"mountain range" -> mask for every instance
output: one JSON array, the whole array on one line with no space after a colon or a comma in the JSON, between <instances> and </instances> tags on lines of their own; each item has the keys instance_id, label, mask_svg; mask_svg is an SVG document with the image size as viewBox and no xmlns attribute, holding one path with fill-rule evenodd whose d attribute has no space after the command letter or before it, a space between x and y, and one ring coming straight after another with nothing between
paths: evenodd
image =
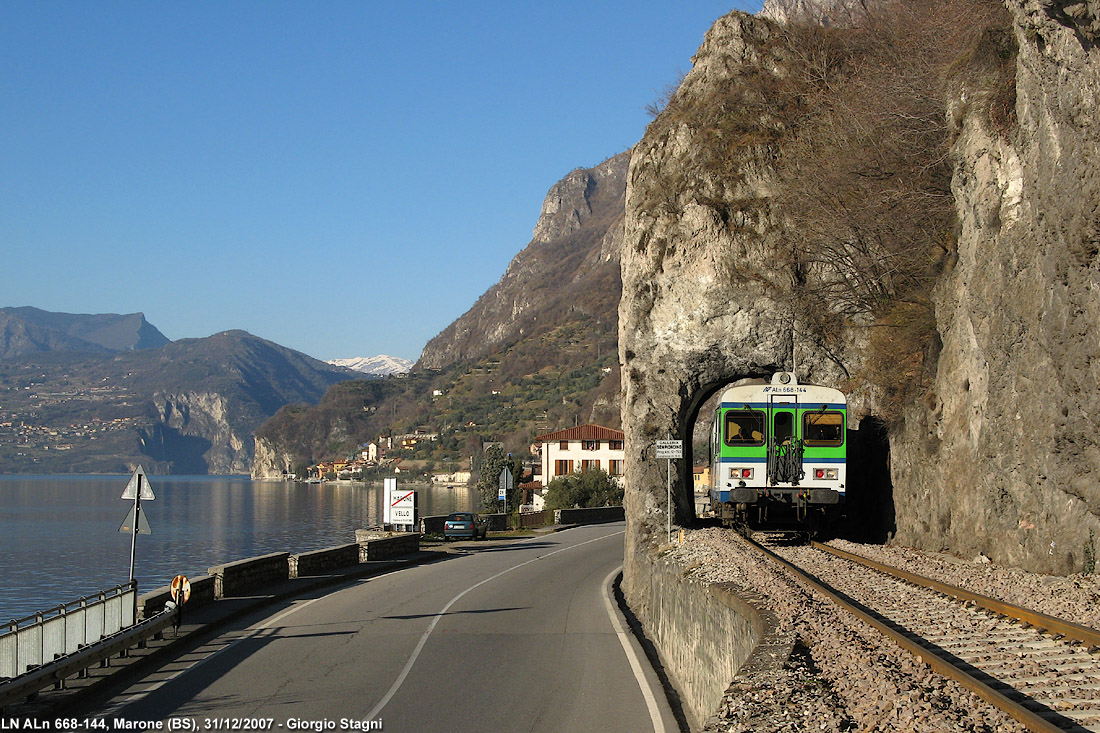
<instances>
[{"instance_id":1,"label":"mountain range","mask_svg":"<svg viewBox=\"0 0 1100 733\"><path fill-rule=\"evenodd\" d=\"M379 377L408 372L415 362L410 360L386 355L379 355L371 357L358 357L329 360L329 363L340 367L344 367L371 376Z\"/></svg>"},{"instance_id":2,"label":"mountain range","mask_svg":"<svg viewBox=\"0 0 1100 733\"><path fill-rule=\"evenodd\" d=\"M169 339L147 321L142 313L121 315L115 314L83 315L50 312L31 307L0 307L0 360L28 354L55 351L67 351L97 353L117 353L159 347L169 343Z\"/></svg>"},{"instance_id":3,"label":"mountain range","mask_svg":"<svg viewBox=\"0 0 1100 733\"><path fill-rule=\"evenodd\" d=\"M86 315L47 312L34 308L3 308L0 317L0 473L126 473L140 464L153 473L248 473L251 467L254 429L288 403L316 403L330 385L359 376L354 371L326 363L242 331L227 331L205 338L170 341L139 313Z\"/></svg>"},{"instance_id":4,"label":"mountain range","mask_svg":"<svg viewBox=\"0 0 1100 733\"><path fill-rule=\"evenodd\" d=\"M154 474L250 473L257 477L278 476L326 458L341 457L377 435L427 429L442 437L415 456L450 467L486 440L503 441L510 451L525 452L533 435L564 425L591 421L618 426L617 305L621 288L618 259L629 153L622 153L594 167L575 169L549 189L529 243L509 263L502 278L468 310L426 345L417 363L384 355L322 362L242 331L227 331L207 338L170 341L140 314L65 315L28 307L0 309L0 473L127 472L139 463Z\"/></svg>"}]
</instances>

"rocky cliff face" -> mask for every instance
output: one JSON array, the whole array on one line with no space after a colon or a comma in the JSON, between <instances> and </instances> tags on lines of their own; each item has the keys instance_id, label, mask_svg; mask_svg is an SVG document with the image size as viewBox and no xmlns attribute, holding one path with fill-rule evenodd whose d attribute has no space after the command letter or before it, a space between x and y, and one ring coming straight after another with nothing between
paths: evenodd
<instances>
[{"instance_id":1,"label":"rocky cliff face","mask_svg":"<svg viewBox=\"0 0 1100 733\"><path fill-rule=\"evenodd\" d=\"M239 435L236 428L242 421L232 413L227 396L213 392L190 392L168 393L158 392L151 397L159 419L143 438L144 451L157 460L170 461L175 473L192 474L246 474L251 471L251 434Z\"/></svg>"},{"instance_id":2,"label":"rocky cliff face","mask_svg":"<svg viewBox=\"0 0 1100 733\"><path fill-rule=\"evenodd\" d=\"M1100 466L1095 424L1099 415L1096 329L1100 272L1100 192L1097 178L1100 57L1096 56L1096 12L1091 4L1017 3L1010 7L1018 50L1014 125L998 128L971 85L963 83L948 104L955 137L952 149L958 246L934 291L935 337L943 346L921 393L889 433L889 461L898 540L1049 572L1073 572L1094 563L1100 499L1095 478ZM765 74L782 78L787 62L777 23L733 12L712 27L675 99L634 149L629 175L622 256L623 294L619 309L623 428L626 434L628 523L625 586L631 606L643 596L646 580L631 560L662 543L665 523L664 466L652 458L651 444L666 434L687 435L701 403L726 384L791 366L794 352L801 380L838 386L849 392L853 428L882 412L883 385L852 379L867 359L870 329L855 318L836 331L829 343L817 340L789 296L795 288L813 288L814 271L793 273L784 265L783 225L775 163L783 137L766 116L743 126L738 146L721 139L725 175L714 175L715 138L693 121L692 105ZM673 522L687 522L693 514L688 487L676 495ZM691 487L690 477L682 470L678 486Z\"/></svg>"},{"instance_id":3,"label":"rocky cliff face","mask_svg":"<svg viewBox=\"0 0 1100 733\"><path fill-rule=\"evenodd\" d=\"M780 219L771 202L777 184L773 168L774 150L768 142L740 146L733 155L734 177L712 174L713 143L703 126L694 125L694 110L706 104L715 87L728 84L745 68L778 70L780 60L770 55L775 27L766 20L735 12L720 19L709 32L673 102L634 149L628 183L622 262L623 293L619 309L622 374L622 423L626 438L627 519L625 582L630 606L643 602L648 579L634 568L632 558L663 542L666 523L665 469L650 447L657 438L689 434L700 405L721 388L738 379L763 376L791 366L795 313L784 296L790 291L791 277L775 264L784 260ZM814 354L802 354L799 367L806 381L830 384L844 376L837 365ZM679 486L688 487L675 495L673 523L687 523L693 514L689 461L680 462ZM761 140L769 138L763 122Z\"/></svg>"},{"instance_id":4,"label":"rocky cliff face","mask_svg":"<svg viewBox=\"0 0 1100 733\"><path fill-rule=\"evenodd\" d=\"M529 245L513 258L501 280L489 290L469 310L426 345L416 367L438 369L457 362L479 358L496 351L521 338L562 323L564 314L579 309L598 316L614 312L618 289L618 257L626 174L630 153L620 154L591 169L576 169L549 190Z\"/></svg>"},{"instance_id":5,"label":"rocky cliff face","mask_svg":"<svg viewBox=\"0 0 1100 733\"><path fill-rule=\"evenodd\" d=\"M295 472L296 463L301 460L284 448L282 448L273 441L268 440L260 436L256 436L254 443L254 453L251 471L252 478L278 478Z\"/></svg>"},{"instance_id":6,"label":"rocky cliff face","mask_svg":"<svg viewBox=\"0 0 1100 733\"><path fill-rule=\"evenodd\" d=\"M1100 27L1095 4L1010 3L1019 49L1016 80L1018 128L1006 137L991 131L987 120L970 109L967 98L955 99L952 112L958 127L954 189L960 229L957 262L935 291L936 317L943 348L928 405L914 406L892 445L900 541L972 556L982 552L1002 562L1050 572L1074 572L1093 564L1100 527L1100 447L1097 430L1100 419L1100 345L1097 338L1100 308L1100 61L1095 45Z\"/></svg>"}]
</instances>

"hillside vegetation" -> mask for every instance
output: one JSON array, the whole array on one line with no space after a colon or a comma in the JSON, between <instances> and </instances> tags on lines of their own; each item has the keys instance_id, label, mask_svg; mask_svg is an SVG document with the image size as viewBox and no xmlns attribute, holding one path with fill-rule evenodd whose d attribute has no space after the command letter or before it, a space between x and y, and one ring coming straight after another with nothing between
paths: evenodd
<instances>
[{"instance_id":1,"label":"hillside vegetation","mask_svg":"<svg viewBox=\"0 0 1100 733\"><path fill-rule=\"evenodd\" d=\"M389 378L381 386L345 384L333 388L316 408L298 406L285 408L257 432L257 438L270 448L275 464L254 466L254 475L279 475L285 465L296 468L353 454L358 446L382 435L399 435L419 430L440 436L395 456L415 460L421 469L453 469L480 455L483 442L503 442L508 452L526 456L533 436L590 421L613 427L619 426L618 305L621 289L618 261L628 158L625 152L590 169L575 169L549 190L531 242L513 258L502 278L467 311L427 344L419 361L408 378Z\"/></svg>"},{"instance_id":2,"label":"hillside vegetation","mask_svg":"<svg viewBox=\"0 0 1100 733\"><path fill-rule=\"evenodd\" d=\"M405 377L345 382L331 388L317 406L297 405L285 407L259 429L255 435L296 457L292 463L298 470L319 461L353 455L358 447L383 435L411 434L418 430L440 436L436 441L421 441L414 449L396 451L389 456L414 460L424 471L453 469L480 453L484 442L503 442L507 452L525 456L534 436L562 426L591 421L618 427L618 373L613 323L582 318L542 335L523 340L491 356L439 370L419 370Z\"/></svg>"}]
</instances>

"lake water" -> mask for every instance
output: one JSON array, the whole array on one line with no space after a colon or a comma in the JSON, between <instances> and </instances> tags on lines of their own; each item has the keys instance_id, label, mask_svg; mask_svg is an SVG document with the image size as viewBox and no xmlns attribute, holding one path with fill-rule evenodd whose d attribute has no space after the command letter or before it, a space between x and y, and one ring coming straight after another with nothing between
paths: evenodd
<instances>
[{"instance_id":1,"label":"lake water","mask_svg":"<svg viewBox=\"0 0 1100 733\"><path fill-rule=\"evenodd\" d=\"M341 482L309 485L288 482L252 481L245 477L149 477L155 500L140 503L153 533L137 537L135 571L140 593L168 584L175 575L200 576L213 565L273 552L302 552L355 542L355 530L382 524L384 490L381 484ZM128 581L132 535L117 532L134 503L120 498L129 476L0 476L0 623L41 611ZM401 482L399 487L417 490L421 517L472 509L476 503L475 491Z\"/></svg>"}]
</instances>

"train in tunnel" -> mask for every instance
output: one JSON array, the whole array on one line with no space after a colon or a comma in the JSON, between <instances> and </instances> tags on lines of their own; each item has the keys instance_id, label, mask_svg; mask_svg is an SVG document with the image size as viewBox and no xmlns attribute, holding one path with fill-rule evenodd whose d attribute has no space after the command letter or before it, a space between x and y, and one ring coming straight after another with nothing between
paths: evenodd
<instances>
[{"instance_id":1,"label":"train in tunnel","mask_svg":"<svg viewBox=\"0 0 1100 733\"><path fill-rule=\"evenodd\" d=\"M724 525L756 529L821 530L843 515L846 495L847 449L847 400L841 391L828 387L800 383L792 371L774 373L769 383L732 386L722 393L714 413L710 442L710 507Z\"/></svg>"}]
</instances>

